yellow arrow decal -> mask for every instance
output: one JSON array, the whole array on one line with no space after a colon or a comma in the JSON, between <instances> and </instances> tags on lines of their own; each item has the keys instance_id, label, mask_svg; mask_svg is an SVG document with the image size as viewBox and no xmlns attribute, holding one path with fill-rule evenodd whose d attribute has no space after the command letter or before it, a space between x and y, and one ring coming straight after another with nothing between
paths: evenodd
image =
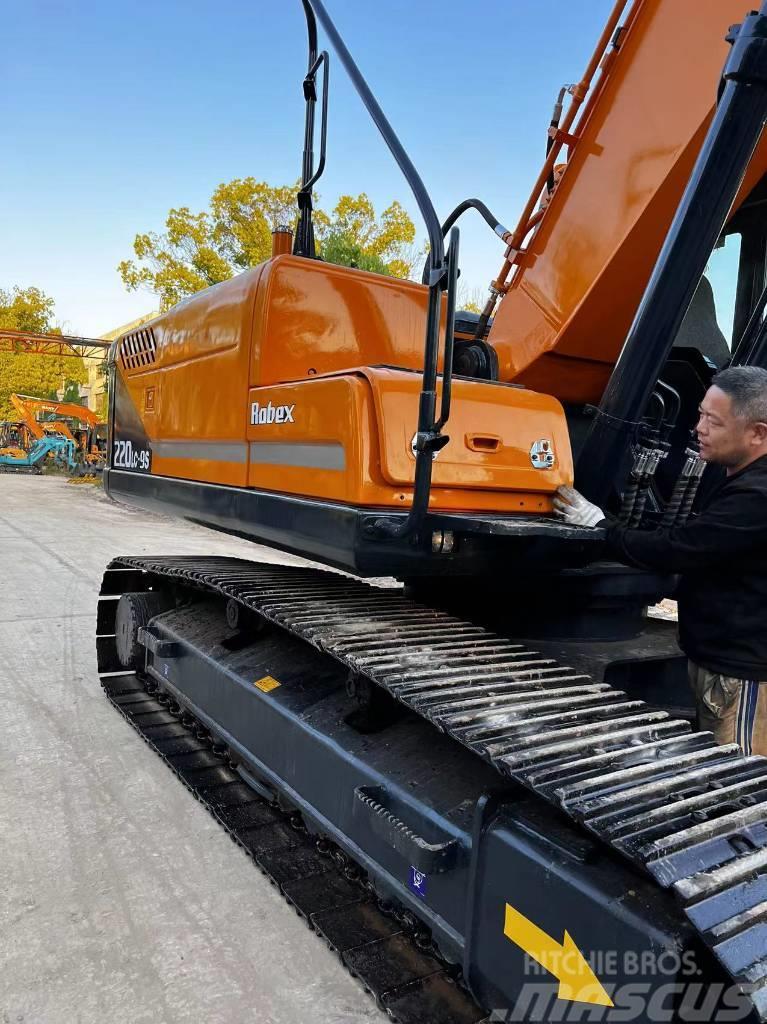
<instances>
[{"instance_id":1,"label":"yellow arrow decal","mask_svg":"<svg viewBox=\"0 0 767 1024\"><path fill-rule=\"evenodd\" d=\"M559 980L558 995L560 999L610 1007L614 1004L567 931L561 945L507 903L505 909L504 933L506 937L555 977Z\"/></svg>"}]
</instances>

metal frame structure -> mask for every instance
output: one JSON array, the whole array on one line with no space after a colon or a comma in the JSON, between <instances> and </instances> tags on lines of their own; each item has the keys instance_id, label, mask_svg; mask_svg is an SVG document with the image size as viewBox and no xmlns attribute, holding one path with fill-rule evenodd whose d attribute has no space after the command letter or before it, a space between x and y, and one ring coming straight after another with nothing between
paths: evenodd
<instances>
[{"instance_id":1,"label":"metal frame structure","mask_svg":"<svg viewBox=\"0 0 767 1024\"><path fill-rule=\"evenodd\" d=\"M104 340L75 336L46 334L0 329L0 353L46 355L103 360L112 343Z\"/></svg>"}]
</instances>

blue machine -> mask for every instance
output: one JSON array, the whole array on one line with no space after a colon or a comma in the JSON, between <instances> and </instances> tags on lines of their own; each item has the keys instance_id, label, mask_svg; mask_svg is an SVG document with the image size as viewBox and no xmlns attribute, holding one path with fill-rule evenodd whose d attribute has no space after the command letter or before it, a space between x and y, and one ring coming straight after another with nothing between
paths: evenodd
<instances>
[{"instance_id":1,"label":"blue machine","mask_svg":"<svg viewBox=\"0 0 767 1024\"><path fill-rule=\"evenodd\" d=\"M76 447L73 441L60 435L50 435L36 441L24 457L0 454L0 471L25 472L41 472L45 459L50 456L54 463L73 472L77 470L78 466Z\"/></svg>"}]
</instances>

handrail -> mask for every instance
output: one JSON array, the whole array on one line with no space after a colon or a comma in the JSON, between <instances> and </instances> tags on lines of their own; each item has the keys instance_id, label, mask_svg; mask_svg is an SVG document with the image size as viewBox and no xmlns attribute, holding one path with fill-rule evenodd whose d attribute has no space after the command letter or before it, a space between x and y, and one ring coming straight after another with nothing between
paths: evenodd
<instances>
[{"instance_id":1,"label":"handrail","mask_svg":"<svg viewBox=\"0 0 767 1024\"><path fill-rule=\"evenodd\" d=\"M375 519L368 524L366 531L373 536L399 538L417 533L428 511L433 464L438 452L449 442L449 436L440 432L449 419L452 393L452 360L454 345L454 324L456 288L458 275L459 229L452 227L447 258L447 278L434 284L429 288L429 303L427 321L427 349L424 372L424 381L420 397L418 427L414 441L416 459L413 498L407 517L399 522L384 518ZM435 420L438 376L438 355L439 349L437 335L440 317L441 295L443 288L447 291L447 299L440 418Z\"/></svg>"},{"instance_id":2,"label":"handrail","mask_svg":"<svg viewBox=\"0 0 767 1024\"><path fill-rule=\"evenodd\" d=\"M316 20L320 23L365 107L409 185L426 226L429 244L427 320L424 347L424 361L415 444L415 470L413 500L405 520L376 519L366 528L372 536L383 538L403 537L417 532L428 510L431 487L432 464L434 456L450 439L440 432L449 415L451 392L452 362L453 328L459 233L455 227L451 234L452 265L446 261L442 227L424 183L373 94L329 16L321 0L302 0L307 19L309 38L309 69L315 68L317 61L317 43ZM438 367L440 350L439 335L442 292L448 290L448 313L446 329L441 415L436 419ZM311 177L311 168L307 161L307 151L311 160L311 140L313 136L313 102L307 102L307 141L305 145L304 181ZM302 213L299 230L305 218L310 222L311 194L299 194Z\"/></svg>"},{"instance_id":3,"label":"handrail","mask_svg":"<svg viewBox=\"0 0 767 1024\"><path fill-rule=\"evenodd\" d=\"M299 216L292 253L314 259L316 254L312 215L312 187L324 169L324 160L327 125L328 75L329 66L327 52L317 56L318 39L316 19L308 0L302 0L307 26L309 50L307 72L303 84L303 89L306 107L305 116L304 147L302 157L301 185L297 197ZM323 81L323 113L320 169L314 174L314 124L316 97L316 73L323 58L325 62Z\"/></svg>"},{"instance_id":4,"label":"handrail","mask_svg":"<svg viewBox=\"0 0 767 1024\"><path fill-rule=\"evenodd\" d=\"M322 51L311 67L304 82L305 93L311 90L312 102L316 102L316 91L315 84L317 71L323 64L323 81L320 144L320 155L316 171L307 180L303 182L301 191L310 191L322 174L324 170L326 159L327 126L328 116L329 62L329 56L327 51Z\"/></svg>"},{"instance_id":5,"label":"handrail","mask_svg":"<svg viewBox=\"0 0 767 1024\"><path fill-rule=\"evenodd\" d=\"M453 226L451 230L447 257L448 269L446 323L445 332L441 409L440 417L434 425L434 431L440 432L449 419L452 393L452 370L454 347L454 329L458 271L459 245L459 230Z\"/></svg>"},{"instance_id":6,"label":"handrail","mask_svg":"<svg viewBox=\"0 0 767 1024\"><path fill-rule=\"evenodd\" d=\"M352 57L326 10L322 0L302 0L305 11L311 10L313 22L315 17L323 28L357 92L409 185L426 225L430 249L431 270L441 277L444 273L444 247L440 223L430 198L421 178ZM310 68L316 58L316 22L314 32L314 57L310 59ZM312 45L310 28L310 50Z\"/></svg>"}]
</instances>

